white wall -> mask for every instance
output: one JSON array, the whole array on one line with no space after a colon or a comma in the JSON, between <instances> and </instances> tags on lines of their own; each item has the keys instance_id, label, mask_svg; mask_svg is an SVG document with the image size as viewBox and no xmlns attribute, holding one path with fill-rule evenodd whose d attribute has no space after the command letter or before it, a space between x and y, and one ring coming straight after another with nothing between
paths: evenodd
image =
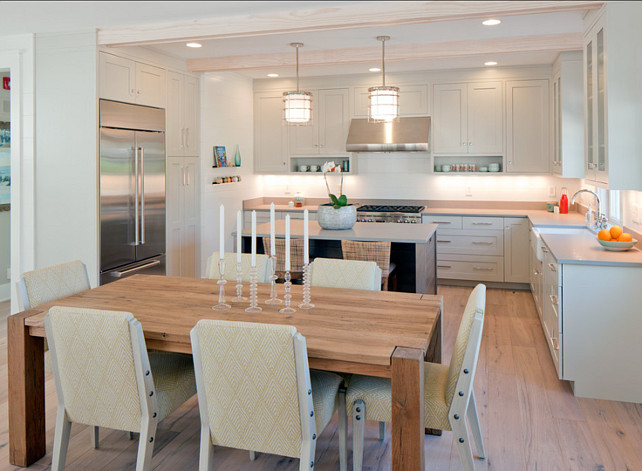
<instances>
[{"instance_id":1,"label":"white wall","mask_svg":"<svg viewBox=\"0 0 642 471\"><path fill-rule=\"evenodd\" d=\"M97 97L97 56L95 32L88 33L36 35L36 146L37 150L36 183L36 266L43 267L79 259L86 263L92 286L97 285L99 269L98 222Z\"/></svg>"},{"instance_id":2,"label":"white wall","mask_svg":"<svg viewBox=\"0 0 642 471\"><path fill-rule=\"evenodd\" d=\"M236 228L236 212L242 209L242 200L262 196L261 179L253 174L253 89L252 80L233 73L209 73L203 75L201 83L201 215L201 272L205 273L207 257L213 252L219 250L219 204L225 204L225 251L232 251L234 246L231 234ZM228 157L232 157L238 143L242 159L242 168L212 168L213 160L213 146L225 145ZM240 175L243 181L235 183L212 185L213 179L217 176L229 176Z\"/></svg>"},{"instance_id":3,"label":"white wall","mask_svg":"<svg viewBox=\"0 0 642 471\"><path fill-rule=\"evenodd\" d=\"M10 211L1 211L0 214L0 301L4 301L10 298L10 280L7 276L7 270L10 266Z\"/></svg>"},{"instance_id":4,"label":"white wall","mask_svg":"<svg viewBox=\"0 0 642 471\"><path fill-rule=\"evenodd\" d=\"M9 106L10 100L10 91L3 89L1 85L0 86L0 121L9 122L10 120L10 114L9 109L4 109ZM1 83L4 77L10 77L9 72L2 72L0 75L0 83Z\"/></svg>"}]
</instances>

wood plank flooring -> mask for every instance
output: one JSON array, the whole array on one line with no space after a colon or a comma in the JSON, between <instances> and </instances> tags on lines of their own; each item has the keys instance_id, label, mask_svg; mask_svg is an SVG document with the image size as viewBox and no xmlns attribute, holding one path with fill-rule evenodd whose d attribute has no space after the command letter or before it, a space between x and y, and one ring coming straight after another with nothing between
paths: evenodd
<instances>
[{"instance_id":1,"label":"wood plank flooring","mask_svg":"<svg viewBox=\"0 0 642 471\"><path fill-rule=\"evenodd\" d=\"M568 383L558 380L540 325L530 292L488 289L486 319L479 361L474 384L487 456L487 460L475 462L476 470L537 471L562 470L642 470L642 404L575 398ZM153 463L154 471L196 470L198 466L199 422L197 403L195 397L159 424ZM88 427L73 425L67 462L67 470L134 470L138 440L129 441L125 432L101 429L100 449L91 449ZM258 454L255 462L249 461L247 452L216 447L215 469L225 470L260 471L276 470L295 471L300 466L297 459ZM0 471L17 469L8 463L6 316L9 311L8 303L0 303ZM449 361L460 318L471 288L439 286L439 294L444 295L444 361ZM444 432L441 437L425 436L426 471L455 471L461 468L451 432ZM390 470L391 457L390 426L383 442L378 440L378 423L368 423L366 427L365 460L364 470ZM339 470L337 421L336 416L318 439L315 470ZM50 470L56 406L55 385L49 374L46 381L47 419L47 455L29 469ZM349 463L351 467L351 445L349 441Z\"/></svg>"}]
</instances>

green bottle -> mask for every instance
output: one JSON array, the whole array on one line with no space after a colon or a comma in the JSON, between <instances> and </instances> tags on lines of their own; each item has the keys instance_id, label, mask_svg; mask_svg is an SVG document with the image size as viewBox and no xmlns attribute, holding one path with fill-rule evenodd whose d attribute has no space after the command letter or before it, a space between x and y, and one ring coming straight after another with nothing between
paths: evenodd
<instances>
[{"instance_id":1,"label":"green bottle","mask_svg":"<svg viewBox=\"0 0 642 471\"><path fill-rule=\"evenodd\" d=\"M237 143L234 160L236 168L241 166L241 157L239 149L239 145Z\"/></svg>"}]
</instances>

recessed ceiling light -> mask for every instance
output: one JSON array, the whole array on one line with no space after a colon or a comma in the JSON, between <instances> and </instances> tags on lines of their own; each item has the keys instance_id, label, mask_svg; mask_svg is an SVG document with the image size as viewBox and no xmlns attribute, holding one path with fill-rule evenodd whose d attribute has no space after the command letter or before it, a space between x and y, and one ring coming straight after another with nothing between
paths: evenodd
<instances>
[{"instance_id":1,"label":"recessed ceiling light","mask_svg":"<svg viewBox=\"0 0 642 471\"><path fill-rule=\"evenodd\" d=\"M266 75L268 76L266 77L276 78L274 77L279 77L279 74L275 73L270 73Z\"/></svg>"},{"instance_id":2,"label":"recessed ceiling light","mask_svg":"<svg viewBox=\"0 0 642 471\"><path fill-rule=\"evenodd\" d=\"M381 70L381 69L377 67L376 67L369 68L369 71L372 72L380 72Z\"/></svg>"},{"instance_id":3,"label":"recessed ceiling light","mask_svg":"<svg viewBox=\"0 0 642 471\"><path fill-rule=\"evenodd\" d=\"M199 48L203 45L197 42L190 42L185 44L187 45L185 46L193 48Z\"/></svg>"},{"instance_id":4,"label":"recessed ceiling light","mask_svg":"<svg viewBox=\"0 0 642 471\"><path fill-rule=\"evenodd\" d=\"M483 64L486 66L494 66L498 64L496 61L488 61Z\"/></svg>"},{"instance_id":5,"label":"recessed ceiling light","mask_svg":"<svg viewBox=\"0 0 642 471\"><path fill-rule=\"evenodd\" d=\"M501 20L497 19L489 19L482 22L482 24L486 26L492 26L499 25L501 22Z\"/></svg>"}]
</instances>

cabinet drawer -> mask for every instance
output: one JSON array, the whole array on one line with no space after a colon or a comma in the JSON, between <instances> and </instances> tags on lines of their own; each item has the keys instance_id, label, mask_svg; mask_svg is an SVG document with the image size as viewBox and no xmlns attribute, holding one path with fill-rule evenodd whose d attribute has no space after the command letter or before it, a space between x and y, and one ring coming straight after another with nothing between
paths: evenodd
<instances>
[{"instance_id":1,"label":"cabinet drawer","mask_svg":"<svg viewBox=\"0 0 642 471\"><path fill-rule=\"evenodd\" d=\"M463 254L480 255L503 256L503 231L485 231L481 234L476 231L462 231L439 231L437 235L437 250L438 254Z\"/></svg>"},{"instance_id":2,"label":"cabinet drawer","mask_svg":"<svg viewBox=\"0 0 642 471\"><path fill-rule=\"evenodd\" d=\"M483 256L451 256L449 257L439 257L437 265L437 272L438 278L483 281L491 281L504 282L503 263L503 257Z\"/></svg>"},{"instance_id":3,"label":"cabinet drawer","mask_svg":"<svg viewBox=\"0 0 642 471\"><path fill-rule=\"evenodd\" d=\"M490 230L503 230L504 224L502 217L476 217L467 216L463 217L462 226L463 229Z\"/></svg>"},{"instance_id":4,"label":"cabinet drawer","mask_svg":"<svg viewBox=\"0 0 642 471\"><path fill-rule=\"evenodd\" d=\"M439 224L441 229L462 229L462 216L435 215L425 214L422 217L422 223L426 223Z\"/></svg>"}]
</instances>

